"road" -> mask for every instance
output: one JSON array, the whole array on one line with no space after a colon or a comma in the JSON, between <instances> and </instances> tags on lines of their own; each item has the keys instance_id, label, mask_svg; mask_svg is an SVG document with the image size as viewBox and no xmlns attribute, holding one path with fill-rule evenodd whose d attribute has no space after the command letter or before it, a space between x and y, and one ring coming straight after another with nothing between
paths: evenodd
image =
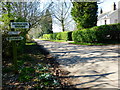
<instances>
[{"instance_id":1,"label":"road","mask_svg":"<svg viewBox=\"0 0 120 90\"><path fill-rule=\"evenodd\" d=\"M43 41L38 39L35 39L36 42L41 45L44 45L45 48L49 50L54 57L56 57L58 62L59 62L60 66L60 68L69 72L69 74L68 75L63 77L64 78L71 78L70 82L77 88L118 88L118 60L120 51L119 50L119 46L117 45L99 46L90 46L80 45L76 45L65 43L60 43L47 41Z\"/></svg>"}]
</instances>

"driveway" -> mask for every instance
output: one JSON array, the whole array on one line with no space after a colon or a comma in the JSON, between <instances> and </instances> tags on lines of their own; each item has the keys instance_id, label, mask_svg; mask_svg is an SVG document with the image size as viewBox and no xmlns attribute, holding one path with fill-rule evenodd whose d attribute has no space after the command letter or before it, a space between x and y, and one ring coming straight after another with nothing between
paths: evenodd
<instances>
[{"instance_id":1,"label":"driveway","mask_svg":"<svg viewBox=\"0 0 120 90\"><path fill-rule=\"evenodd\" d=\"M51 54L55 56L60 65L60 68L69 72L69 74L65 76L61 77L62 78L71 78L70 83L71 81L71 85L73 85L77 88L118 88L118 60L120 51L118 50L120 49L118 45L99 46L92 46L76 45L65 43L59 43L55 42L43 41L36 39L34 40L41 45L45 45L43 46L48 49L51 53Z\"/></svg>"}]
</instances>

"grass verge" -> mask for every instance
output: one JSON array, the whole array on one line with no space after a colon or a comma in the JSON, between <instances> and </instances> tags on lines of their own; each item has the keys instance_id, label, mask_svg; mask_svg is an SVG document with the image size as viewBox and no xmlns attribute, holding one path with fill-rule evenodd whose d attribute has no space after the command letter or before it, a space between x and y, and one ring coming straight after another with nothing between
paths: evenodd
<instances>
[{"instance_id":1,"label":"grass verge","mask_svg":"<svg viewBox=\"0 0 120 90\"><path fill-rule=\"evenodd\" d=\"M36 45L36 43L32 42L29 42L25 43L25 45Z\"/></svg>"},{"instance_id":2,"label":"grass verge","mask_svg":"<svg viewBox=\"0 0 120 90\"><path fill-rule=\"evenodd\" d=\"M43 39L39 39L45 41L57 42L67 42L64 40L55 40Z\"/></svg>"},{"instance_id":3,"label":"grass verge","mask_svg":"<svg viewBox=\"0 0 120 90\"><path fill-rule=\"evenodd\" d=\"M69 44L70 44L83 45L99 45L97 46L102 45L116 45L120 44L120 43L116 42L112 42L102 43L88 43L76 42L69 42Z\"/></svg>"},{"instance_id":4,"label":"grass verge","mask_svg":"<svg viewBox=\"0 0 120 90\"><path fill-rule=\"evenodd\" d=\"M95 46L99 45L97 46L108 45L119 45L120 43L120 42L116 41L112 41L104 43L90 43L78 42L71 41L69 42L68 40L69 45L70 44L83 45L91 45L89 46L97 45ZM68 42L64 40L53 40L43 39L39 39L45 41L60 42Z\"/></svg>"}]
</instances>

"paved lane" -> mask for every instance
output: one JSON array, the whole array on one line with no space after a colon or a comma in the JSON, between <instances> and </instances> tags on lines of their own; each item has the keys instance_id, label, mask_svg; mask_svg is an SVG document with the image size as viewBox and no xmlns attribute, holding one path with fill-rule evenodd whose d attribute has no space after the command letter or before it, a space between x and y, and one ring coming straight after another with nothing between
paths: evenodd
<instances>
[{"instance_id":1,"label":"paved lane","mask_svg":"<svg viewBox=\"0 0 120 90\"><path fill-rule=\"evenodd\" d=\"M51 53L53 55L58 58L57 59L57 60L60 64L60 68L61 68L70 72L65 78L71 78L71 82L73 86L74 85L78 88L88 88L86 87L93 88L118 88L118 59L119 47L118 45L100 46L92 46L74 45L66 43L59 43L55 42L43 41L36 39L34 40L40 44L40 45L44 45L44 47L48 49Z\"/></svg>"}]
</instances>

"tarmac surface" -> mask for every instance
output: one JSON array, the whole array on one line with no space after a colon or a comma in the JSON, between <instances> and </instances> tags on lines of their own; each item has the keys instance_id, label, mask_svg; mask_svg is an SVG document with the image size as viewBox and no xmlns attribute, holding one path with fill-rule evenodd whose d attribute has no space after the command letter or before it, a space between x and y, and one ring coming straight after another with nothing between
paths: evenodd
<instances>
[{"instance_id":1,"label":"tarmac surface","mask_svg":"<svg viewBox=\"0 0 120 90\"><path fill-rule=\"evenodd\" d=\"M102 88L112 88L118 89L119 85L118 80L118 68L119 64L118 62L120 55L119 57L120 51L120 46L116 45L99 46L95 46L77 45L69 44L65 42L65 43L52 42L48 41L44 41L37 39L34 40L39 44L42 45L48 50L49 50L52 55L57 58L58 63L60 64L60 68L69 72L70 73L62 78L71 78L70 82L77 88L101 88L101 89L102 90Z\"/></svg>"}]
</instances>

